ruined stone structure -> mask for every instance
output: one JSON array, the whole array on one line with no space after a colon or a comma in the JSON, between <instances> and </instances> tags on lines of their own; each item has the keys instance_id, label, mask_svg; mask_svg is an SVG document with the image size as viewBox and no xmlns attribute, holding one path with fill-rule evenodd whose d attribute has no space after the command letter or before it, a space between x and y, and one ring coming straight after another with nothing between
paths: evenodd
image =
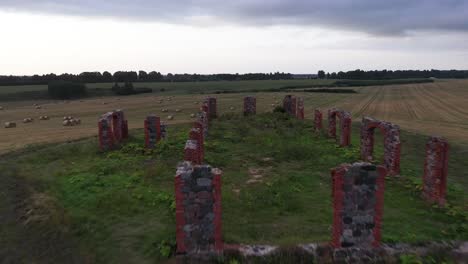
<instances>
[{"instance_id":1,"label":"ruined stone structure","mask_svg":"<svg viewBox=\"0 0 468 264\"><path fill-rule=\"evenodd\" d=\"M99 146L101 151L107 151L112 149L114 145L114 137L112 129L112 115L104 115L99 119L98 124L98 130Z\"/></svg>"},{"instance_id":2,"label":"ruined stone structure","mask_svg":"<svg viewBox=\"0 0 468 264\"><path fill-rule=\"evenodd\" d=\"M185 161L179 164L177 170L175 179L176 211L176 232L177 252L189 254L210 253L221 253L223 250L223 246L221 226L221 178L222 172L218 169L212 168L208 165L194 165L190 162Z\"/></svg>"},{"instance_id":3,"label":"ruined stone structure","mask_svg":"<svg viewBox=\"0 0 468 264\"><path fill-rule=\"evenodd\" d=\"M322 122L323 116L322 112L318 109L315 109L314 112L314 126L315 132L320 132L323 128Z\"/></svg>"},{"instance_id":4,"label":"ruined stone structure","mask_svg":"<svg viewBox=\"0 0 468 264\"><path fill-rule=\"evenodd\" d=\"M244 116L253 115L257 114L256 113L256 98L251 96L248 96L244 97L244 104L243 108L244 110L243 112Z\"/></svg>"},{"instance_id":5,"label":"ruined stone structure","mask_svg":"<svg viewBox=\"0 0 468 264\"><path fill-rule=\"evenodd\" d=\"M383 214L384 178L386 175L386 169L382 166L376 166L369 163L355 163L353 164L344 164L332 170L333 196L333 204L334 208L333 219L332 244L335 248L357 247L362 248L379 247L381 239L381 222Z\"/></svg>"},{"instance_id":6,"label":"ruined stone structure","mask_svg":"<svg viewBox=\"0 0 468 264\"><path fill-rule=\"evenodd\" d=\"M350 112L333 108L333 109L328 110L328 133L329 137L336 139L336 117L340 118L340 123L341 133L339 142L340 146L345 147L350 145L351 141L351 125L352 121Z\"/></svg>"},{"instance_id":7,"label":"ruined stone structure","mask_svg":"<svg viewBox=\"0 0 468 264\"><path fill-rule=\"evenodd\" d=\"M304 120L304 99L302 97L298 97L297 100L297 104L296 115L297 119L302 120Z\"/></svg>"},{"instance_id":8,"label":"ruined stone structure","mask_svg":"<svg viewBox=\"0 0 468 264\"><path fill-rule=\"evenodd\" d=\"M447 176L448 164L448 156L449 144L445 139L438 137L431 137L426 144L426 154L424 167L423 186L423 198L430 203L435 203L440 206L444 206L446 202Z\"/></svg>"},{"instance_id":9,"label":"ruined stone structure","mask_svg":"<svg viewBox=\"0 0 468 264\"><path fill-rule=\"evenodd\" d=\"M361 159L365 161L373 161L374 133L375 128L379 128L384 136L384 160L383 164L387 170L388 175L398 175L400 172L400 154L401 150L400 131L400 127L388 122L378 120L368 117L363 117L361 125Z\"/></svg>"},{"instance_id":10,"label":"ruined stone structure","mask_svg":"<svg viewBox=\"0 0 468 264\"><path fill-rule=\"evenodd\" d=\"M154 116L155 115L151 115L146 118L144 122L145 140L145 147L148 148L155 148L156 144L161 140L161 126L160 117Z\"/></svg>"}]
</instances>

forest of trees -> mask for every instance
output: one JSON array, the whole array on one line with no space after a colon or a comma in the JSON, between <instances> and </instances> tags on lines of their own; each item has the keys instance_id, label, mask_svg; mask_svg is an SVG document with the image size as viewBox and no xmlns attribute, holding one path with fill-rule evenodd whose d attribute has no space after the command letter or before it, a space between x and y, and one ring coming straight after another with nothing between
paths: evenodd
<instances>
[{"instance_id":1,"label":"forest of trees","mask_svg":"<svg viewBox=\"0 0 468 264\"><path fill-rule=\"evenodd\" d=\"M395 70L397 71L386 70L376 71L378 70L370 71L364 71L358 69L358 70L343 72L342 71L338 72L326 73L322 70L318 72L318 78L323 79L327 78L330 79L340 79L363 80L373 80L396 79L423 78L468 78L468 70L403 70Z\"/></svg>"},{"instance_id":2,"label":"forest of trees","mask_svg":"<svg viewBox=\"0 0 468 264\"><path fill-rule=\"evenodd\" d=\"M119 71L112 74L106 71L102 73L98 72L84 72L77 75L71 74L64 74L58 75L51 73L51 74L27 76L0 76L0 85L22 85L45 84L55 81L64 81L86 83L136 82L180 82L203 81L226 81L249 80L269 80L292 79L293 75L289 73L282 73L278 72L274 73L259 73L237 74L213 74L209 75L197 74L170 74L164 75L159 72L153 71L148 73L144 71Z\"/></svg>"}]
</instances>

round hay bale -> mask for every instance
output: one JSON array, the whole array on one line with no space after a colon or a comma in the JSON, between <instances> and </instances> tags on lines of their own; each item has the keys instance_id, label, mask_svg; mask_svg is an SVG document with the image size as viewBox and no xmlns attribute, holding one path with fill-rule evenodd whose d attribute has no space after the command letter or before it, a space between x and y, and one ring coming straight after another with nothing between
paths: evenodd
<instances>
[{"instance_id":1,"label":"round hay bale","mask_svg":"<svg viewBox=\"0 0 468 264\"><path fill-rule=\"evenodd\" d=\"M5 109L1 106L0 105L0 110L4 110Z\"/></svg>"},{"instance_id":2,"label":"round hay bale","mask_svg":"<svg viewBox=\"0 0 468 264\"><path fill-rule=\"evenodd\" d=\"M80 125L81 124L81 120L79 119L75 119L77 125Z\"/></svg>"},{"instance_id":3,"label":"round hay bale","mask_svg":"<svg viewBox=\"0 0 468 264\"><path fill-rule=\"evenodd\" d=\"M177 112L181 112L181 110L179 109L174 110Z\"/></svg>"},{"instance_id":4,"label":"round hay bale","mask_svg":"<svg viewBox=\"0 0 468 264\"><path fill-rule=\"evenodd\" d=\"M231 106L229 109L231 110L235 110L235 107Z\"/></svg>"},{"instance_id":5,"label":"round hay bale","mask_svg":"<svg viewBox=\"0 0 468 264\"><path fill-rule=\"evenodd\" d=\"M192 113L190 116L191 118L195 118L196 115Z\"/></svg>"},{"instance_id":6,"label":"round hay bale","mask_svg":"<svg viewBox=\"0 0 468 264\"><path fill-rule=\"evenodd\" d=\"M41 109L43 107L39 106L34 107L37 109Z\"/></svg>"},{"instance_id":7,"label":"round hay bale","mask_svg":"<svg viewBox=\"0 0 468 264\"><path fill-rule=\"evenodd\" d=\"M7 128L12 128L16 127L16 123L14 122L5 122L4 127Z\"/></svg>"},{"instance_id":8,"label":"round hay bale","mask_svg":"<svg viewBox=\"0 0 468 264\"><path fill-rule=\"evenodd\" d=\"M66 120L64 121L63 122L63 126L70 126L71 125L71 121L70 120Z\"/></svg>"},{"instance_id":9,"label":"round hay bale","mask_svg":"<svg viewBox=\"0 0 468 264\"><path fill-rule=\"evenodd\" d=\"M167 117L168 120L173 120L174 118L174 116L170 115L168 116Z\"/></svg>"}]
</instances>

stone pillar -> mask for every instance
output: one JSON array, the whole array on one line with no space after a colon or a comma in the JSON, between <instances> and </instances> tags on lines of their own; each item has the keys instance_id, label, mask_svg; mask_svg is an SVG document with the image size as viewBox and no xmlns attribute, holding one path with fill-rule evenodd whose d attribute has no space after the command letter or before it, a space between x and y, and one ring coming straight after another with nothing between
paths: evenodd
<instances>
[{"instance_id":1,"label":"stone pillar","mask_svg":"<svg viewBox=\"0 0 468 264\"><path fill-rule=\"evenodd\" d=\"M340 248L353 247L362 248L379 247L381 239L381 224L383 213L384 183L384 178L386 174L386 169L382 166L376 166L369 163L355 163L353 164L344 164L332 170L333 196L333 204L334 208L333 219L332 246L336 248Z\"/></svg>"},{"instance_id":2,"label":"stone pillar","mask_svg":"<svg viewBox=\"0 0 468 264\"><path fill-rule=\"evenodd\" d=\"M101 151L107 151L112 149L114 144L114 137L112 129L111 120L113 120L105 117L103 117L99 119L98 124L98 130L99 146Z\"/></svg>"},{"instance_id":3,"label":"stone pillar","mask_svg":"<svg viewBox=\"0 0 468 264\"><path fill-rule=\"evenodd\" d=\"M336 110L334 109L329 109L328 112L328 136L336 139Z\"/></svg>"},{"instance_id":4,"label":"stone pillar","mask_svg":"<svg viewBox=\"0 0 468 264\"><path fill-rule=\"evenodd\" d=\"M322 129L323 128L322 123L323 116L322 112L319 109L315 109L314 114L314 126L315 132L320 132Z\"/></svg>"},{"instance_id":5,"label":"stone pillar","mask_svg":"<svg viewBox=\"0 0 468 264\"><path fill-rule=\"evenodd\" d=\"M187 140L185 145L184 152L184 161L188 161L194 164L198 164L197 165L201 164L199 148L197 140Z\"/></svg>"},{"instance_id":6,"label":"stone pillar","mask_svg":"<svg viewBox=\"0 0 468 264\"><path fill-rule=\"evenodd\" d=\"M286 113L287 113L290 115L296 116L296 98L292 95L286 95L283 100L283 107Z\"/></svg>"},{"instance_id":7,"label":"stone pillar","mask_svg":"<svg viewBox=\"0 0 468 264\"><path fill-rule=\"evenodd\" d=\"M300 120L304 120L305 115L304 114L304 99L302 97L298 97L297 102L297 106L296 117Z\"/></svg>"},{"instance_id":8,"label":"stone pillar","mask_svg":"<svg viewBox=\"0 0 468 264\"><path fill-rule=\"evenodd\" d=\"M290 114L293 116L297 116L297 99L294 95L291 99L291 105Z\"/></svg>"},{"instance_id":9,"label":"stone pillar","mask_svg":"<svg viewBox=\"0 0 468 264\"><path fill-rule=\"evenodd\" d=\"M160 118L156 116L152 115L151 115L146 118L144 122L145 138L145 147L148 148L155 148L156 144L161 140L161 129Z\"/></svg>"},{"instance_id":10,"label":"stone pillar","mask_svg":"<svg viewBox=\"0 0 468 264\"><path fill-rule=\"evenodd\" d=\"M128 139L129 134L128 131L128 121L126 120L125 119L123 125L122 138L124 139Z\"/></svg>"},{"instance_id":11,"label":"stone pillar","mask_svg":"<svg viewBox=\"0 0 468 264\"><path fill-rule=\"evenodd\" d=\"M189 162L183 162L178 165L175 181L176 209L176 230L177 252L189 254L206 253L222 253L223 247L221 224L221 179L222 171L207 165L194 165Z\"/></svg>"},{"instance_id":12,"label":"stone pillar","mask_svg":"<svg viewBox=\"0 0 468 264\"><path fill-rule=\"evenodd\" d=\"M351 143L351 129L352 123L351 116L348 112L342 111L340 117L340 125L341 129L340 142L340 146L343 147L349 146Z\"/></svg>"},{"instance_id":13,"label":"stone pillar","mask_svg":"<svg viewBox=\"0 0 468 264\"><path fill-rule=\"evenodd\" d=\"M189 139L197 141L197 145L198 149L197 149L199 157L200 163L201 164L203 163L204 159L204 139L202 131L199 127L195 127L191 129L189 133Z\"/></svg>"},{"instance_id":14,"label":"stone pillar","mask_svg":"<svg viewBox=\"0 0 468 264\"><path fill-rule=\"evenodd\" d=\"M206 100L208 105L208 109L209 119L211 120L217 118L217 99L213 97L208 97Z\"/></svg>"},{"instance_id":15,"label":"stone pillar","mask_svg":"<svg viewBox=\"0 0 468 264\"><path fill-rule=\"evenodd\" d=\"M207 99L205 99L202 105L201 110L201 111L206 113L207 120L209 121L211 120L210 117L210 110L209 103Z\"/></svg>"},{"instance_id":16,"label":"stone pillar","mask_svg":"<svg viewBox=\"0 0 468 264\"><path fill-rule=\"evenodd\" d=\"M448 158L449 144L445 139L438 137L430 137L426 145L426 154L424 167L423 186L423 192L422 194L425 200L431 203L435 203L440 206L444 206L446 202L447 176L448 164Z\"/></svg>"},{"instance_id":17,"label":"stone pillar","mask_svg":"<svg viewBox=\"0 0 468 264\"><path fill-rule=\"evenodd\" d=\"M203 112L198 113L197 120L201 125L202 123L203 129L202 129L204 136L204 138L206 138L208 134L208 129L209 123L207 115L207 113L203 111Z\"/></svg>"},{"instance_id":18,"label":"stone pillar","mask_svg":"<svg viewBox=\"0 0 468 264\"><path fill-rule=\"evenodd\" d=\"M114 138L114 141L117 143L121 143L122 139L123 139L122 135L123 121L123 113L121 110L117 110L113 112L112 113L112 126Z\"/></svg>"},{"instance_id":19,"label":"stone pillar","mask_svg":"<svg viewBox=\"0 0 468 264\"><path fill-rule=\"evenodd\" d=\"M256 98L251 96L248 96L244 97L244 116L253 115L257 114L256 113Z\"/></svg>"},{"instance_id":20,"label":"stone pillar","mask_svg":"<svg viewBox=\"0 0 468 264\"><path fill-rule=\"evenodd\" d=\"M161 135L161 139L166 139L167 137L167 127L168 125L166 123L162 122L160 124Z\"/></svg>"}]
</instances>

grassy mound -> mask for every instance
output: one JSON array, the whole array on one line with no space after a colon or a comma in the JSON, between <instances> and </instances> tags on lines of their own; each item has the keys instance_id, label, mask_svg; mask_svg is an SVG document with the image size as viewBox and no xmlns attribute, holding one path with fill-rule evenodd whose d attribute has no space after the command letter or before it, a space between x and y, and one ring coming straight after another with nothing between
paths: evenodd
<instances>
[{"instance_id":1,"label":"grassy mound","mask_svg":"<svg viewBox=\"0 0 468 264\"><path fill-rule=\"evenodd\" d=\"M143 149L144 136L142 131L132 131L132 137L121 149L107 153L99 153L96 138L72 143L35 148L4 157L4 162L0 163L0 170L14 167L16 176L27 182L39 197L53 197L44 201L54 201L54 211L64 214L57 223L67 225L63 232L78 242L76 251L93 261L100 262L150 263L163 260L172 255L175 249L174 184L175 165L183 159L183 148L188 135L189 125L170 127L168 139L160 143L155 151ZM334 141L312 133L312 122L298 121L280 113L259 115L246 118L236 115L225 115L213 122L206 143L206 163L224 170L222 191L223 223L224 240L228 243L264 243L286 245L330 240L332 215L330 169L342 163L359 160L356 128L353 132L355 145L349 148L338 148ZM411 242L468 238L468 228L461 207L466 199L462 187L465 183L457 178L450 183L449 210L434 208L424 203L419 197L420 173L422 166L420 153L414 151L424 139L420 137L404 134L412 139L404 142L403 178L386 179L383 227L383 239L387 242ZM382 147L376 145L377 158L382 155ZM15 246L3 240L0 246Z\"/></svg>"}]
</instances>

